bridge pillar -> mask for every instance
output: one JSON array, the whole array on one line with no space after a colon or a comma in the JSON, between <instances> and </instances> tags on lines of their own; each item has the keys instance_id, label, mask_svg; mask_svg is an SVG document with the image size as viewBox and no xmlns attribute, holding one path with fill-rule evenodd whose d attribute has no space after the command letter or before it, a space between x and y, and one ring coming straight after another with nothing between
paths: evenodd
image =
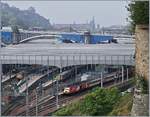
<instances>
[{"instance_id":1,"label":"bridge pillar","mask_svg":"<svg viewBox=\"0 0 150 117\"><path fill-rule=\"evenodd\" d=\"M13 33L13 44L19 44L20 40L20 34L18 33Z\"/></svg>"},{"instance_id":2,"label":"bridge pillar","mask_svg":"<svg viewBox=\"0 0 150 117\"><path fill-rule=\"evenodd\" d=\"M122 66L122 84L124 80L124 66Z\"/></svg>"},{"instance_id":3,"label":"bridge pillar","mask_svg":"<svg viewBox=\"0 0 150 117\"><path fill-rule=\"evenodd\" d=\"M91 42L90 36L90 32L88 31L86 32L84 32L84 43L86 44L90 44Z\"/></svg>"}]
</instances>

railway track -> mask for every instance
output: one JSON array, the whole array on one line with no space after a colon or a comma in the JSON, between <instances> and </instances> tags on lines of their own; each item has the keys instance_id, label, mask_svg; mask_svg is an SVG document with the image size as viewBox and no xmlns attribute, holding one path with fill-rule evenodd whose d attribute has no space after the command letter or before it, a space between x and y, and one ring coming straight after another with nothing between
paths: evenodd
<instances>
[{"instance_id":1,"label":"railway track","mask_svg":"<svg viewBox=\"0 0 150 117\"><path fill-rule=\"evenodd\" d=\"M48 115L48 114L53 112L57 110L56 104L55 100L57 99L55 97L51 99L42 104L39 104L38 107L38 116L43 116ZM59 103L58 103L60 107L64 106L65 103L65 105L70 103L75 100L79 100L80 99L90 91L91 90L87 90L71 95L67 96L69 95L63 95L59 96ZM105 88L109 88L117 85L118 86L122 84L123 83L117 82L119 83L115 85L113 82L110 82L104 85ZM34 108L30 108L30 111L28 115L33 116L37 115L36 114L36 107L32 107ZM26 111L23 112L18 114L17 116L26 115Z\"/></svg>"},{"instance_id":2,"label":"railway track","mask_svg":"<svg viewBox=\"0 0 150 117\"><path fill-rule=\"evenodd\" d=\"M48 97L44 99L39 102L38 103L38 115L48 115L46 114L51 113L56 110L57 110L56 104L56 100L55 102L56 98L54 97L52 98L51 96L51 99L49 95ZM58 104L61 106L64 106L62 105L66 102L68 102L68 103L75 99L77 99L81 97L86 94L89 90L85 90L85 91L80 92L76 94L68 96L62 95L59 96L59 100ZM26 105L22 105L20 106L14 109L16 110L12 111L16 113L10 113L11 115L15 115L19 116L22 115L20 116L26 115ZM32 107L27 106L29 107L29 111L28 115L36 115L36 108L35 101L36 103L36 98L34 95L31 101L31 103L33 103ZM107 82L114 80L114 77L113 79L112 74L107 75L108 79L107 79L108 81ZM109 84L112 85L112 84L113 83ZM115 74L114 72L113 74ZM119 76L121 76L120 74ZM107 85L106 86L107 88Z\"/></svg>"},{"instance_id":3,"label":"railway track","mask_svg":"<svg viewBox=\"0 0 150 117\"><path fill-rule=\"evenodd\" d=\"M53 98L48 100L44 103L40 104L38 104L38 115L39 115L43 116L41 115L47 115L47 114L52 112L56 110L57 110L56 104L56 100L55 102L56 98L54 96ZM58 104L61 106L67 102L68 103L70 103L70 101L78 98L86 94L88 94L86 93L90 91L88 90L84 91L81 92L73 95L67 96L69 95L61 95L59 96L59 100ZM34 115L32 116L36 115L36 107L34 107L30 108L29 116L30 114L30 116ZM17 116L22 115L26 115L26 111L23 112L18 114Z\"/></svg>"}]
</instances>

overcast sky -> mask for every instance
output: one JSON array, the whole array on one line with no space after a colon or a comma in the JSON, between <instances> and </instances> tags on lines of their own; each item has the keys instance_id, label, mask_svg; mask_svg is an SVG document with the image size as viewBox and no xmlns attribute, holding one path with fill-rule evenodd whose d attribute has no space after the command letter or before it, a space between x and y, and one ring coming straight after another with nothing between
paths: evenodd
<instances>
[{"instance_id":1,"label":"overcast sky","mask_svg":"<svg viewBox=\"0 0 150 117\"><path fill-rule=\"evenodd\" d=\"M41 1L5 1L3 0L4 2L9 4L11 7L12 5L14 6L21 9L26 9L32 6L36 9L36 12L45 17L49 19L51 23L73 23L74 21L77 23L85 23L90 20L91 20L94 15L96 23L96 24L100 24L100 26L120 25L126 25L127 23L126 18L128 17L128 13L125 7L128 3L129 2L123 1Z\"/></svg>"}]
</instances>

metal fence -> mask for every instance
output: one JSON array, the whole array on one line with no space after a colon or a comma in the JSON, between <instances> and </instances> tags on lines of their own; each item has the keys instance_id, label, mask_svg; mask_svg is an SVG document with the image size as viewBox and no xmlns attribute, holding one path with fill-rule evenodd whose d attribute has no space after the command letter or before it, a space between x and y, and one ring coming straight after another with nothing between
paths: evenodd
<instances>
[{"instance_id":1,"label":"metal fence","mask_svg":"<svg viewBox=\"0 0 150 117\"><path fill-rule=\"evenodd\" d=\"M75 65L95 64L99 64L114 65L132 65L132 67L135 63L133 56L134 55L107 55L89 54L74 54L68 55L54 54L52 55L18 55L0 55L0 60L2 64L39 64L43 65L56 66L61 68L63 67Z\"/></svg>"}]
</instances>

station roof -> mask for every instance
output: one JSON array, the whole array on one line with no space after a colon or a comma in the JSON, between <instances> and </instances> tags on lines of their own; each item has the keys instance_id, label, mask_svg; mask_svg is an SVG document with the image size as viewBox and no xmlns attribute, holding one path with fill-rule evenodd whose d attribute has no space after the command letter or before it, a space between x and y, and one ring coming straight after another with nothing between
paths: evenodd
<instances>
[{"instance_id":1,"label":"station roof","mask_svg":"<svg viewBox=\"0 0 150 117\"><path fill-rule=\"evenodd\" d=\"M46 39L38 39L40 40L35 40L27 42L28 43L23 43L16 45L10 45L6 47L1 49L1 54L18 55L23 55L21 54L30 55L44 55L61 54L76 54L93 53L98 53L104 55L130 55L134 54L134 50L135 50L134 44L112 44L114 43L108 44L88 44L66 43L60 43L56 41L58 40Z\"/></svg>"},{"instance_id":2,"label":"station roof","mask_svg":"<svg viewBox=\"0 0 150 117\"><path fill-rule=\"evenodd\" d=\"M118 65L116 64L125 65L134 65L134 60L132 60L135 50L135 44L112 44L114 43L108 44L81 44L73 43L67 44L63 43L59 43L58 44L56 40L48 39L43 39L39 40L36 40L30 41L26 43L22 43L17 45L10 45L6 47L1 48L0 53L0 59L2 60L2 64L41 64L46 65L48 64L54 66L63 67L73 65L87 64L91 64L93 62L96 64L108 64L113 65L111 64Z\"/></svg>"}]
</instances>

